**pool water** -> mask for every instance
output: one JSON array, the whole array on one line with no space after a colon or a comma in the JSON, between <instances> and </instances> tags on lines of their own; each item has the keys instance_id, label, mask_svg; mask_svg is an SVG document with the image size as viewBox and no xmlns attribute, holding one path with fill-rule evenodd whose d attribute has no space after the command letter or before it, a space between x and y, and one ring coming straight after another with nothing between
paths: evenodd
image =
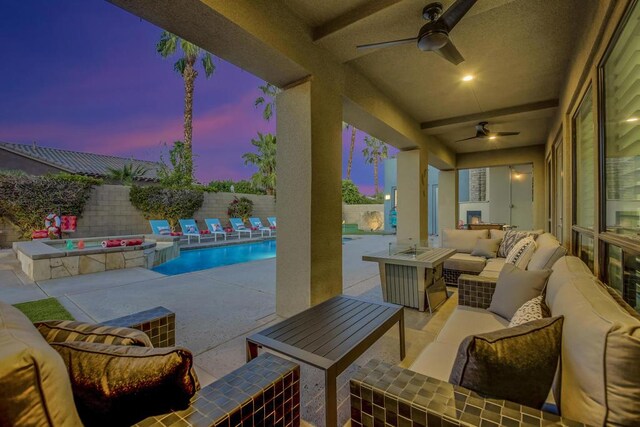
<instances>
[{"instance_id":1,"label":"pool water","mask_svg":"<svg viewBox=\"0 0 640 427\"><path fill-rule=\"evenodd\" d=\"M174 275L251 261L273 258L276 256L276 240L268 240L262 242L245 244L241 244L210 248L191 250L182 250L179 257L153 268L153 271L167 275Z\"/></svg>"},{"instance_id":2,"label":"pool water","mask_svg":"<svg viewBox=\"0 0 640 427\"><path fill-rule=\"evenodd\" d=\"M178 258L172 260L153 268L153 271L167 275L174 275L197 271L240 263L259 260L268 259L276 257L276 240L267 240L262 242L232 245L226 246L193 250L183 250ZM348 241L353 240L350 238L343 238L343 244Z\"/></svg>"}]
</instances>

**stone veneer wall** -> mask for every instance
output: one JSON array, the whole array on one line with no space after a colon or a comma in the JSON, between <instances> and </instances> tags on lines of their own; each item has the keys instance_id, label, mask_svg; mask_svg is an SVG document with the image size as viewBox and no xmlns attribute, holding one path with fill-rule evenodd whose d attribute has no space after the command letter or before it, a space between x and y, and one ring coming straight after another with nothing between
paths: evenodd
<instances>
[{"instance_id":1,"label":"stone veneer wall","mask_svg":"<svg viewBox=\"0 0 640 427\"><path fill-rule=\"evenodd\" d=\"M343 219L346 224L357 224L359 229L368 231L375 227L375 226L379 219L379 225L378 229L382 229L384 226L384 204L362 204L355 205L343 204ZM371 220L376 217L375 221Z\"/></svg>"},{"instance_id":2,"label":"stone veneer wall","mask_svg":"<svg viewBox=\"0 0 640 427\"><path fill-rule=\"evenodd\" d=\"M132 206L129 200L129 187L118 185L103 185L93 189L91 196L86 206L83 216L78 219L78 231L69 237L76 238L122 235L147 234L151 231L147 220L143 217L142 213ZM195 218L200 228L205 230L204 218L219 218L224 225L228 223L227 208L236 194L228 193L206 193L202 208L195 213ZM261 218L265 226L267 216L276 216L276 205L274 196L237 194L238 197L245 196L254 201L254 216ZM19 240L19 232L9 223L0 221L0 247L10 247L13 242Z\"/></svg>"}]
</instances>

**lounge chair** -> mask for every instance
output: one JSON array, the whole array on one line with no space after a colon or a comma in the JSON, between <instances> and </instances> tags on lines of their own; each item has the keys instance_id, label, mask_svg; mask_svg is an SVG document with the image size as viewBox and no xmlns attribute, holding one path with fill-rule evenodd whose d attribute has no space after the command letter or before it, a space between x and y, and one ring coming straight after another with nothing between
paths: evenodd
<instances>
[{"instance_id":1,"label":"lounge chair","mask_svg":"<svg viewBox=\"0 0 640 427\"><path fill-rule=\"evenodd\" d=\"M276 217L267 217L267 219L269 223L270 227L272 227L275 231L276 227Z\"/></svg>"},{"instance_id":2,"label":"lounge chair","mask_svg":"<svg viewBox=\"0 0 640 427\"><path fill-rule=\"evenodd\" d=\"M250 238L252 237L253 231L249 228L246 227L242 219L240 218L230 218L229 220L232 227L235 232L238 233L239 237L241 237L243 233L248 233Z\"/></svg>"},{"instance_id":3,"label":"lounge chair","mask_svg":"<svg viewBox=\"0 0 640 427\"><path fill-rule=\"evenodd\" d=\"M200 243L202 234L209 234L208 231L203 233L199 229L195 220L193 219L180 219L179 221L183 234L188 237L188 242L190 245L190 237L197 237L198 243Z\"/></svg>"},{"instance_id":4,"label":"lounge chair","mask_svg":"<svg viewBox=\"0 0 640 427\"><path fill-rule=\"evenodd\" d=\"M152 230L152 234L168 236L173 235L180 235L181 233L172 232L169 222L166 220L149 220L149 223Z\"/></svg>"},{"instance_id":5,"label":"lounge chair","mask_svg":"<svg viewBox=\"0 0 640 427\"><path fill-rule=\"evenodd\" d=\"M263 237L266 232L270 237L272 234L272 229L263 225L260 219L255 217L250 217L249 221L252 227L252 229L254 229L261 232L262 237Z\"/></svg>"},{"instance_id":6,"label":"lounge chair","mask_svg":"<svg viewBox=\"0 0 640 427\"><path fill-rule=\"evenodd\" d=\"M222 235L226 241L228 236L233 235L233 233L228 233L222 226L218 218L207 218L204 220L211 235L213 235L215 240L217 241L217 235Z\"/></svg>"}]
</instances>

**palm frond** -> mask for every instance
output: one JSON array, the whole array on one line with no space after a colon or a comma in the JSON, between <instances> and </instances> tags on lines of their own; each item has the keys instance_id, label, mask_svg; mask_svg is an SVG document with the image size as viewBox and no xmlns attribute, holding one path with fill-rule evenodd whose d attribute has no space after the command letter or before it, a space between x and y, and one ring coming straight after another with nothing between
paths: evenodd
<instances>
[{"instance_id":1,"label":"palm frond","mask_svg":"<svg viewBox=\"0 0 640 427\"><path fill-rule=\"evenodd\" d=\"M211 54L205 51L205 52L201 60L203 68L205 72L205 75L208 79L214 73L215 69L215 65L213 61L212 56Z\"/></svg>"},{"instance_id":2,"label":"palm frond","mask_svg":"<svg viewBox=\"0 0 640 427\"><path fill-rule=\"evenodd\" d=\"M161 35L160 41L156 44L156 50L161 56L165 58L175 53L177 47L177 43L178 37L175 35L165 30Z\"/></svg>"},{"instance_id":3,"label":"palm frond","mask_svg":"<svg viewBox=\"0 0 640 427\"><path fill-rule=\"evenodd\" d=\"M174 70L180 74L183 75L186 67L186 62L185 58L180 58L174 65Z\"/></svg>"}]
</instances>

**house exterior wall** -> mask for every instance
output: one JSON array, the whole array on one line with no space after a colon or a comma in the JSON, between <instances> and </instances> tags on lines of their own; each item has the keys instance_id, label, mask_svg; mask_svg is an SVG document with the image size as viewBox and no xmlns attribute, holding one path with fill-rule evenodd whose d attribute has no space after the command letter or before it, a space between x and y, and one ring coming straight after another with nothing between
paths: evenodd
<instances>
[{"instance_id":1,"label":"house exterior wall","mask_svg":"<svg viewBox=\"0 0 640 427\"><path fill-rule=\"evenodd\" d=\"M44 175L50 173L62 172L62 170L60 169L32 159L10 152L0 149L0 170L18 170L31 175Z\"/></svg>"},{"instance_id":2,"label":"house exterior wall","mask_svg":"<svg viewBox=\"0 0 640 427\"><path fill-rule=\"evenodd\" d=\"M78 220L78 230L71 236L75 238L151 233L148 221L129 201L129 195L130 187L119 185L103 185L94 188L86 205L84 213ZM219 218L224 226L228 224L227 207L236 194L228 193L205 193L203 205L194 215L200 229L207 229L203 218ZM237 194L238 197L245 196L254 202L254 216L261 218L266 226L267 216L276 216L276 205L274 196ZM0 222L0 247L9 247L13 241L19 240L19 234L12 224Z\"/></svg>"}]
</instances>

